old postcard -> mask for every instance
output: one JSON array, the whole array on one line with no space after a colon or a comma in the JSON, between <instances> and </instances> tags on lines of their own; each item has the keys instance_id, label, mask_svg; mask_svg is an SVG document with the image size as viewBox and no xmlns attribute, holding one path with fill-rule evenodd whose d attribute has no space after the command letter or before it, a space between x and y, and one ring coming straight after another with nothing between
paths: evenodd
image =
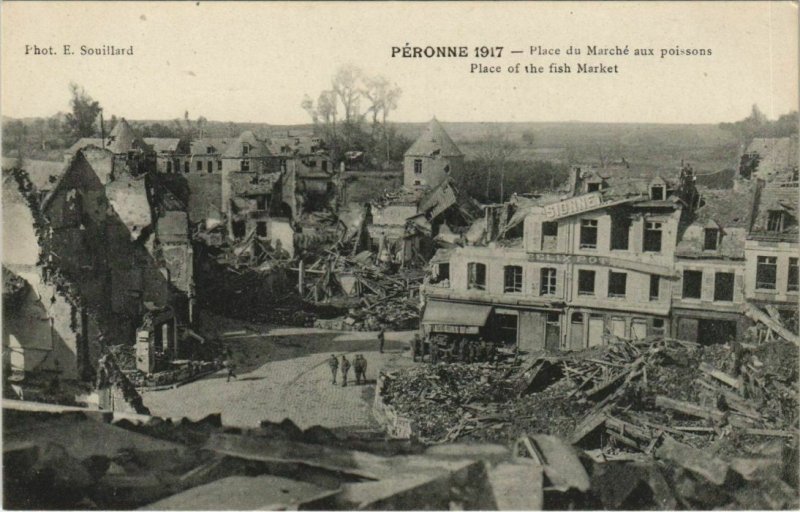
<instances>
[{"instance_id":1,"label":"old postcard","mask_svg":"<svg viewBox=\"0 0 800 512\"><path fill-rule=\"evenodd\" d=\"M39 2L5 1L2 6L2 263L3 507L11 509L326 510L798 509L798 370L800 274L798 147L798 2Z\"/></svg>"}]
</instances>

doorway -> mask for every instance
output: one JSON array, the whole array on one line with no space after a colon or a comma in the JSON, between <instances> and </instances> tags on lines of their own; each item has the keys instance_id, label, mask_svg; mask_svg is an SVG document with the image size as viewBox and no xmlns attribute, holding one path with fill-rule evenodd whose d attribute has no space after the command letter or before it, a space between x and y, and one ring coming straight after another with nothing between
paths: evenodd
<instances>
[{"instance_id":1,"label":"doorway","mask_svg":"<svg viewBox=\"0 0 800 512\"><path fill-rule=\"evenodd\" d=\"M545 334L545 349L555 351L560 349L560 319L561 315L558 313L550 312L547 313Z\"/></svg>"},{"instance_id":2,"label":"doorway","mask_svg":"<svg viewBox=\"0 0 800 512\"><path fill-rule=\"evenodd\" d=\"M571 313L570 330L570 350L579 350L585 348L583 336L584 318L583 313L577 312Z\"/></svg>"},{"instance_id":3,"label":"doorway","mask_svg":"<svg viewBox=\"0 0 800 512\"><path fill-rule=\"evenodd\" d=\"M589 321L588 346L590 347L603 345L603 341L602 337L604 332L603 317L599 315L591 315Z\"/></svg>"},{"instance_id":4,"label":"doorway","mask_svg":"<svg viewBox=\"0 0 800 512\"><path fill-rule=\"evenodd\" d=\"M737 322L729 320L705 319L700 319L698 323L697 334L697 342L704 345L709 345L713 344L724 343L732 339L736 339L737 331Z\"/></svg>"}]
</instances>

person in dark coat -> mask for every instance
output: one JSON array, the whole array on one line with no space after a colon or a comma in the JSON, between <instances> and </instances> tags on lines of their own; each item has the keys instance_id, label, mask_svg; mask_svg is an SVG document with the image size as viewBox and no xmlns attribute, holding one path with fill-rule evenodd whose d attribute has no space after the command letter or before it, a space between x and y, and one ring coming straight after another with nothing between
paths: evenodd
<instances>
[{"instance_id":1,"label":"person in dark coat","mask_svg":"<svg viewBox=\"0 0 800 512\"><path fill-rule=\"evenodd\" d=\"M353 362L353 367L355 375L356 383L358 386L361 381L361 355L357 354Z\"/></svg>"},{"instance_id":2,"label":"person in dark coat","mask_svg":"<svg viewBox=\"0 0 800 512\"><path fill-rule=\"evenodd\" d=\"M341 357L341 370L343 383L342 381L342 387L347 387L347 381L348 373L351 365L344 354Z\"/></svg>"},{"instance_id":3,"label":"person in dark coat","mask_svg":"<svg viewBox=\"0 0 800 512\"><path fill-rule=\"evenodd\" d=\"M419 357L421 362L424 358L423 345L422 340L419 334L414 335L413 345L412 350L413 348L413 360L417 362L417 357Z\"/></svg>"},{"instance_id":4,"label":"person in dark coat","mask_svg":"<svg viewBox=\"0 0 800 512\"><path fill-rule=\"evenodd\" d=\"M336 385L336 378L338 370L339 365L338 360L334 354L331 355L328 361L332 376L332 384Z\"/></svg>"},{"instance_id":5,"label":"person in dark coat","mask_svg":"<svg viewBox=\"0 0 800 512\"><path fill-rule=\"evenodd\" d=\"M378 333L377 337L379 344L379 349L380 353L384 353L385 333L385 328L382 324Z\"/></svg>"},{"instance_id":6,"label":"person in dark coat","mask_svg":"<svg viewBox=\"0 0 800 512\"><path fill-rule=\"evenodd\" d=\"M458 351L458 358L459 362L464 363L467 361L468 342L467 338L463 337L459 340Z\"/></svg>"},{"instance_id":7,"label":"person in dark coat","mask_svg":"<svg viewBox=\"0 0 800 512\"><path fill-rule=\"evenodd\" d=\"M358 365L356 372L357 379L357 383L366 384L366 377L367 361L364 356L359 354L357 357L357 361Z\"/></svg>"},{"instance_id":8,"label":"person in dark coat","mask_svg":"<svg viewBox=\"0 0 800 512\"><path fill-rule=\"evenodd\" d=\"M237 375L236 377L235 371L236 365L233 359L230 357L225 360L225 365L227 369L227 377L226 382L230 382L231 377L238 380Z\"/></svg>"}]
</instances>

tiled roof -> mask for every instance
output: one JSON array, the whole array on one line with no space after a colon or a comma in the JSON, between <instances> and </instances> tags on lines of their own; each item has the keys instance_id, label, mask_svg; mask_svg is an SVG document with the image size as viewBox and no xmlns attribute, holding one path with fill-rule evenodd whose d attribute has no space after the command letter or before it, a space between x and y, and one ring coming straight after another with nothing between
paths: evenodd
<instances>
[{"instance_id":1,"label":"tiled roof","mask_svg":"<svg viewBox=\"0 0 800 512\"><path fill-rule=\"evenodd\" d=\"M209 147L213 148L212 153L223 153L231 142L236 140L236 138L202 138L191 141L190 146L190 153L193 155L200 155L209 154L208 149Z\"/></svg>"},{"instance_id":2,"label":"tiled roof","mask_svg":"<svg viewBox=\"0 0 800 512\"><path fill-rule=\"evenodd\" d=\"M164 138L153 137L149 138L145 138L143 139L145 143L153 147L156 152L173 152L177 151L178 146L180 142L180 138Z\"/></svg>"},{"instance_id":3,"label":"tiled roof","mask_svg":"<svg viewBox=\"0 0 800 512\"><path fill-rule=\"evenodd\" d=\"M463 154L449 136L436 118L432 118L425 130L406 152L405 156L432 156L436 155L446 157L463 156Z\"/></svg>"},{"instance_id":4,"label":"tiled roof","mask_svg":"<svg viewBox=\"0 0 800 512\"><path fill-rule=\"evenodd\" d=\"M223 157L230 158L261 158L274 156L265 142L257 138L252 131L245 131L234 141L228 144L227 149L223 152ZM245 156L243 149L245 144L250 148Z\"/></svg>"},{"instance_id":5,"label":"tiled roof","mask_svg":"<svg viewBox=\"0 0 800 512\"><path fill-rule=\"evenodd\" d=\"M709 189L700 191L700 202L688 224L681 227L675 254L680 257L701 258L744 258L744 244L751 222L756 186L750 182L743 182L735 189ZM707 250L705 246L705 229L718 229L719 236L716 248Z\"/></svg>"},{"instance_id":6,"label":"tiled roof","mask_svg":"<svg viewBox=\"0 0 800 512\"><path fill-rule=\"evenodd\" d=\"M793 137L773 138L757 138L752 141L745 151L746 154L757 153L759 157L757 169L754 175L755 177L769 181L779 177L789 177L792 169L797 168L798 164L798 136Z\"/></svg>"},{"instance_id":7,"label":"tiled roof","mask_svg":"<svg viewBox=\"0 0 800 512\"><path fill-rule=\"evenodd\" d=\"M797 241L798 236L798 203L800 199L800 189L797 182L790 184L768 184L761 189L756 207L755 217L750 234L770 235L780 238L787 238L793 241ZM784 213L784 229L779 232L768 231L768 224L769 216L771 211L779 211Z\"/></svg>"},{"instance_id":8,"label":"tiled roof","mask_svg":"<svg viewBox=\"0 0 800 512\"><path fill-rule=\"evenodd\" d=\"M709 189L700 191L700 203L695 211L694 222L705 224L712 221L722 227L742 227L746 229L750 227L753 199L756 185L746 182L736 189Z\"/></svg>"}]
</instances>

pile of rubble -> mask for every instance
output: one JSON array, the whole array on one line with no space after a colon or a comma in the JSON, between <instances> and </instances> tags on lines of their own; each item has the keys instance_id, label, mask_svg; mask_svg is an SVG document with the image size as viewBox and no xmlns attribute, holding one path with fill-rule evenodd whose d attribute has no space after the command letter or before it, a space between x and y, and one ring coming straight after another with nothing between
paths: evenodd
<instances>
[{"instance_id":1,"label":"pile of rubble","mask_svg":"<svg viewBox=\"0 0 800 512\"><path fill-rule=\"evenodd\" d=\"M425 271L418 269L401 269L393 271L388 266L373 263L374 255L367 250L349 258L328 250L325 255L302 271L309 276L304 299L315 302L339 303L349 307L348 315L341 318L316 320L315 327L339 330L376 330L383 324L396 329L412 328L419 324L419 290Z\"/></svg>"},{"instance_id":2,"label":"pile of rubble","mask_svg":"<svg viewBox=\"0 0 800 512\"><path fill-rule=\"evenodd\" d=\"M524 365L500 364L465 365L461 364L423 365L385 375L381 399L411 423L412 436L428 445L467 440L505 443L531 432L553 434L568 440L599 468L596 473L603 485L593 491L604 507L709 508L789 508L797 506L798 400L797 345L780 340L755 346L741 344L704 346L660 337L635 343L617 339L607 346L576 354L538 357ZM642 502L625 500L643 493L640 484L650 498ZM609 485L617 491L603 490Z\"/></svg>"},{"instance_id":3,"label":"pile of rubble","mask_svg":"<svg viewBox=\"0 0 800 512\"><path fill-rule=\"evenodd\" d=\"M687 342L661 338L634 343L623 340L584 353L540 357L520 368L512 365L425 365L387 375L383 400L411 420L416 434L424 442L435 443L459 439L505 441L528 431L563 435L582 446L597 450L598 456L619 457L622 452L651 454L668 437L699 449L717 444L721 451L733 453L767 438L796 440L798 405L797 346L782 340L757 346L727 345L702 346Z\"/></svg>"},{"instance_id":4,"label":"pile of rubble","mask_svg":"<svg viewBox=\"0 0 800 512\"><path fill-rule=\"evenodd\" d=\"M124 509L141 508L157 510L244 509L357 510L509 510L594 509L598 510L673 509L797 509L797 452L775 442L762 444L749 455L722 459L706 457L705 452L666 438L657 451L658 459L601 461L561 438L544 434L524 434L505 444L446 444L428 447L412 441L387 440L374 435L343 435L318 426L302 430L287 419L280 423L263 422L257 429L226 428L218 414L194 421L184 418L178 421L147 416L59 408L51 405L6 401L3 413L4 507L14 509Z\"/></svg>"}]
</instances>

